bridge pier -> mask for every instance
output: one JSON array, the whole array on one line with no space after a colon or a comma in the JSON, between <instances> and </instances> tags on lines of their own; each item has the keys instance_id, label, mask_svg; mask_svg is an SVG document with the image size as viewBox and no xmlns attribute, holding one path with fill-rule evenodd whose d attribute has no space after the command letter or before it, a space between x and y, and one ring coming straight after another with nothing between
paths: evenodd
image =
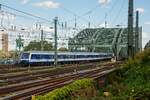
<instances>
[{"instance_id":1,"label":"bridge pier","mask_svg":"<svg viewBox=\"0 0 150 100\"><path fill-rule=\"evenodd\" d=\"M108 82L107 77L109 75L105 74L107 75L103 75L95 79L97 86L98 90L99 89L107 85Z\"/></svg>"}]
</instances>

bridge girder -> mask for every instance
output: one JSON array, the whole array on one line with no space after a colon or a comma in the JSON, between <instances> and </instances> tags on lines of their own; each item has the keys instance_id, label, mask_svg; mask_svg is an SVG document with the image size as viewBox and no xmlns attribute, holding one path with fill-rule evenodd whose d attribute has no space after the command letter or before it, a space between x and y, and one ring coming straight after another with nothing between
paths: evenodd
<instances>
[{"instance_id":1,"label":"bridge girder","mask_svg":"<svg viewBox=\"0 0 150 100\"><path fill-rule=\"evenodd\" d=\"M68 46L70 51L81 51L98 52L111 52L115 54L117 56L123 55L127 56L127 32L128 34L127 28L101 28L91 29L87 28L89 29L85 29L80 32L73 38L69 40Z\"/></svg>"}]
</instances>

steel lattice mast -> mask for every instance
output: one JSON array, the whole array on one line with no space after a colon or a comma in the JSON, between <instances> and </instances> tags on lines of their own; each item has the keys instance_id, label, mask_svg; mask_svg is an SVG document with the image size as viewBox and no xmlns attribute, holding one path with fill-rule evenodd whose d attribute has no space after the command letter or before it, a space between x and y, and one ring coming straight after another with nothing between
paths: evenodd
<instances>
[{"instance_id":1,"label":"steel lattice mast","mask_svg":"<svg viewBox=\"0 0 150 100\"><path fill-rule=\"evenodd\" d=\"M134 45L133 40L134 40L133 37L134 39L133 32L133 15L134 9L133 4L133 0L129 0L129 4L128 13L128 57L133 57L134 55L134 47L133 43Z\"/></svg>"}]
</instances>

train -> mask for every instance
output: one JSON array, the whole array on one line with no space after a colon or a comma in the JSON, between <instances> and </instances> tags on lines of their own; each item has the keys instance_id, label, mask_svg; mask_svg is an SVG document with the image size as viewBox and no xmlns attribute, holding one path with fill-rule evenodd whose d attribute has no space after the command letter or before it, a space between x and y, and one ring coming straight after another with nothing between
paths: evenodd
<instances>
[{"instance_id":1,"label":"train","mask_svg":"<svg viewBox=\"0 0 150 100\"><path fill-rule=\"evenodd\" d=\"M112 58L112 53L102 53L86 52L58 52L57 55L57 62L61 64L74 63L76 63L88 61L88 62L103 60L107 60ZM55 57L55 53L54 52L50 52L34 51L30 51L26 52L22 52L19 59L19 64L24 65L22 66L33 65L50 65L54 64L55 60L54 61Z\"/></svg>"}]
</instances>

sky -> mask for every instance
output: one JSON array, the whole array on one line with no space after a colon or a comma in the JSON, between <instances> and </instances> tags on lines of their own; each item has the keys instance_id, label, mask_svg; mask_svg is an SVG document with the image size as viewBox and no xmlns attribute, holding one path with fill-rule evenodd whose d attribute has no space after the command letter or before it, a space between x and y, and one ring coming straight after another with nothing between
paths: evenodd
<instances>
[{"instance_id":1,"label":"sky","mask_svg":"<svg viewBox=\"0 0 150 100\"><path fill-rule=\"evenodd\" d=\"M15 24L24 26L29 27L38 22L45 24L50 27L53 26L53 21L56 16L58 17L59 21L59 23L62 23L67 22L67 26L70 27L74 27L75 25L75 20L76 18L77 28L83 28L88 27L88 24L90 21L91 27L103 27L106 19L107 23L107 27L116 27L116 25L121 25L122 27L127 26L128 6L128 0L0 0L0 3L19 10L30 13L34 15L39 16L46 19L50 21L50 22L35 18L32 18L28 16L11 10L7 8L3 7L1 8L9 12L12 12L16 14L14 19L12 14L12 18L8 19L11 23L15 23ZM139 10L140 14L140 24L143 28L143 47L150 39L150 8L149 3L150 5L150 0L134 0L134 11ZM23 16L23 17L16 17L17 16L18 15Z\"/></svg>"}]
</instances>

